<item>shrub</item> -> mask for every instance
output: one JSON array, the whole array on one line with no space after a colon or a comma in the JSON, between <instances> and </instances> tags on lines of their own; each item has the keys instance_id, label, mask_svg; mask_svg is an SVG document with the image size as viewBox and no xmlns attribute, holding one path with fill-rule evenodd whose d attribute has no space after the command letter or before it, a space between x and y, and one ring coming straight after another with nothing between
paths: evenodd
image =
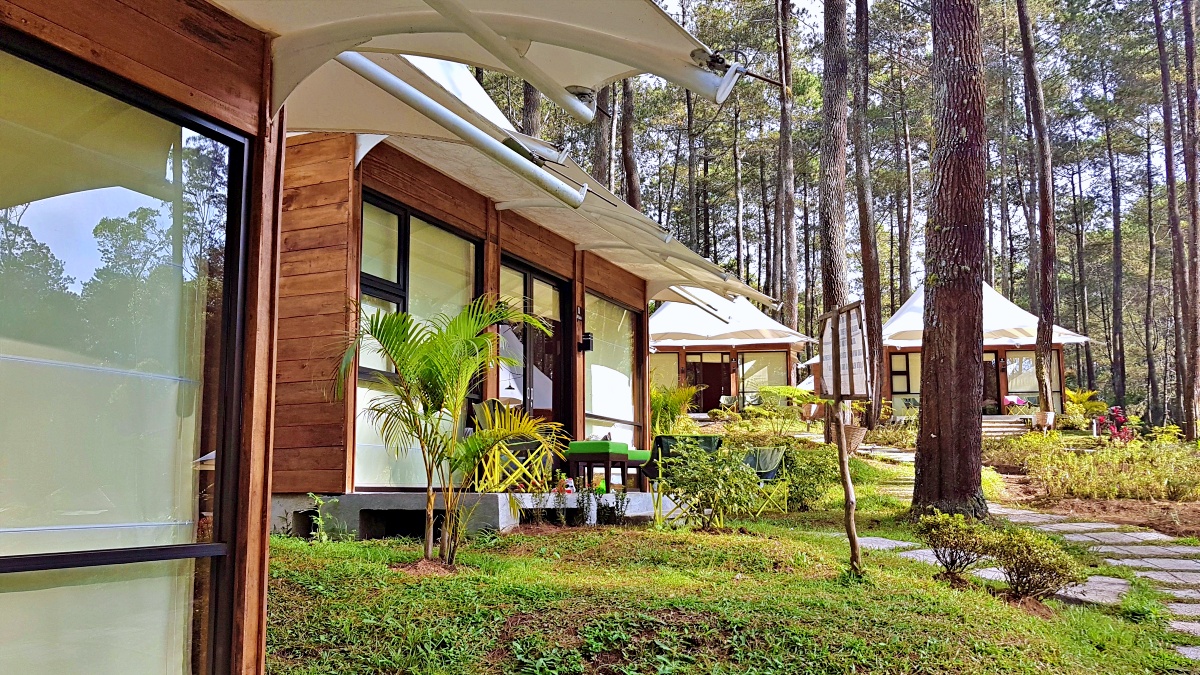
<instances>
[{"instance_id":1,"label":"shrub","mask_svg":"<svg viewBox=\"0 0 1200 675\"><path fill-rule=\"evenodd\" d=\"M822 444L810 449L803 448L798 444L789 444L785 456L785 463L782 477L788 481L788 492L789 508L805 511L809 510L830 488L840 483L840 475L837 452L835 446Z\"/></svg>"},{"instance_id":2,"label":"shrub","mask_svg":"<svg viewBox=\"0 0 1200 675\"><path fill-rule=\"evenodd\" d=\"M1044 598L1052 595L1068 585L1083 580L1083 575L1077 563L1065 550L1049 537L1031 529L1013 527L1005 530L991 542L987 549L1007 577L1010 593L1017 598Z\"/></svg>"},{"instance_id":3,"label":"shrub","mask_svg":"<svg viewBox=\"0 0 1200 675\"><path fill-rule=\"evenodd\" d=\"M1129 498L1134 499L1163 499L1177 501L1200 499L1200 452L1195 447L1185 445L1147 444L1138 440L1124 445L1107 445L1090 452L1065 450L1047 451L1031 456L1028 461L1029 474L1043 483L1049 496L1099 499Z\"/></svg>"},{"instance_id":4,"label":"shrub","mask_svg":"<svg viewBox=\"0 0 1200 675\"><path fill-rule=\"evenodd\" d=\"M987 555L995 537L994 531L980 523L968 520L961 514L936 513L921 518L917 524L916 533L927 546L932 549L937 560L943 567L947 575L958 577L976 564Z\"/></svg>"},{"instance_id":5,"label":"shrub","mask_svg":"<svg viewBox=\"0 0 1200 675\"><path fill-rule=\"evenodd\" d=\"M865 441L872 444L908 449L915 448L917 437L917 425L912 421L901 418L895 421L886 424L882 424L867 432Z\"/></svg>"},{"instance_id":6,"label":"shrub","mask_svg":"<svg viewBox=\"0 0 1200 675\"><path fill-rule=\"evenodd\" d=\"M1022 470L1028 470L1029 457L1063 449L1063 442L1061 434L1054 432L1044 435L1040 432L1024 434L1018 437L996 438L983 438L982 454L984 463L992 465L1002 465L1018 467Z\"/></svg>"},{"instance_id":7,"label":"shrub","mask_svg":"<svg viewBox=\"0 0 1200 675\"><path fill-rule=\"evenodd\" d=\"M693 386L680 386L670 387L657 385L652 388L650 393L651 411L651 428L655 435L664 434L679 433L678 426L681 420L689 419L688 414L692 408L694 397L701 387Z\"/></svg>"},{"instance_id":8,"label":"shrub","mask_svg":"<svg viewBox=\"0 0 1200 675\"><path fill-rule=\"evenodd\" d=\"M729 408L722 408L713 409L708 411L708 416L711 420L723 422L726 421L740 421L743 417L738 412Z\"/></svg>"},{"instance_id":9,"label":"shrub","mask_svg":"<svg viewBox=\"0 0 1200 675\"><path fill-rule=\"evenodd\" d=\"M1088 416L1084 405L1080 403L1073 403L1069 402L1064 405L1064 413L1057 422L1060 428L1080 430L1088 430L1091 426L1090 418Z\"/></svg>"},{"instance_id":10,"label":"shrub","mask_svg":"<svg viewBox=\"0 0 1200 675\"><path fill-rule=\"evenodd\" d=\"M674 446L672 456L661 459L662 479L667 494L677 501L685 501L689 504L688 517L703 527L722 527L726 518L748 512L758 500L758 475L743 461L744 454L735 448L723 447L715 452L706 451L689 438Z\"/></svg>"},{"instance_id":11,"label":"shrub","mask_svg":"<svg viewBox=\"0 0 1200 675\"><path fill-rule=\"evenodd\" d=\"M982 490L987 501L996 501L1003 497L1005 489L1005 483L1000 474L990 467L983 467L981 475Z\"/></svg>"}]
</instances>

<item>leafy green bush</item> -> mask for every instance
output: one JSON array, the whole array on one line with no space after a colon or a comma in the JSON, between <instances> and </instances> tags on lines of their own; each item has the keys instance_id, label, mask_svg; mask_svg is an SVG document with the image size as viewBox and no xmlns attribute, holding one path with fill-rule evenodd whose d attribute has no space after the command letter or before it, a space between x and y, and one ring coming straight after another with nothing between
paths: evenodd
<instances>
[{"instance_id":1,"label":"leafy green bush","mask_svg":"<svg viewBox=\"0 0 1200 675\"><path fill-rule=\"evenodd\" d=\"M733 409L723 407L710 410L707 413L709 418L714 421L718 421L722 422L727 421L739 421L742 419L742 415Z\"/></svg>"},{"instance_id":2,"label":"leafy green bush","mask_svg":"<svg viewBox=\"0 0 1200 675\"><path fill-rule=\"evenodd\" d=\"M916 448L917 433L918 429L914 421L900 418L891 422L879 425L874 429L868 431L865 438L866 443L906 449Z\"/></svg>"},{"instance_id":3,"label":"leafy green bush","mask_svg":"<svg viewBox=\"0 0 1200 675\"><path fill-rule=\"evenodd\" d=\"M1193 446L1178 444L1148 444L1139 440L1123 445L1106 445L1089 452L1060 449L1040 452L1027 458L1029 474L1041 481L1050 496L1061 497L1065 496L1098 499L1130 498L1135 499L1163 499L1177 501L1200 499L1200 451Z\"/></svg>"},{"instance_id":4,"label":"leafy green bush","mask_svg":"<svg viewBox=\"0 0 1200 675\"><path fill-rule=\"evenodd\" d=\"M969 520L960 514L948 514L940 513L924 516L917 523L916 534L934 553L935 557L948 576L960 576L986 556L996 537L994 530L978 522Z\"/></svg>"},{"instance_id":5,"label":"leafy green bush","mask_svg":"<svg viewBox=\"0 0 1200 675\"><path fill-rule=\"evenodd\" d=\"M840 483L840 476L837 452L835 446L823 444L811 449L804 449L796 444L789 444L785 455L783 476L788 482L788 498L789 508L805 511L810 510L817 501L832 487Z\"/></svg>"},{"instance_id":6,"label":"leafy green bush","mask_svg":"<svg viewBox=\"0 0 1200 675\"><path fill-rule=\"evenodd\" d=\"M1044 598L1052 595L1068 585L1081 581L1084 577L1077 563L1065 550L1049 537L1032 529L1012 527L1005 530L987 545L987 553L994 558L1007 577L1010 593L1017 598Z\"/></svg>"},{"instance_id":7,"label":"leafy green bush","mask_svg":"<svg viewBox=\"0 0 1200 675\"><path fill-rule=\"evenodd\" d=\"M1003 496L1005 488L1005 483L1000 474L990 467L983 467L981 474L982 490L986 499L990 502L999 500Z\"/></svg>"},{"instance_id":8,"label":"leafy green bush","mask_svg":"<svg viewBox=\"0 0 1200 675\"><path fill-rule=\"evenodd\" d=\"M748 512L758 501L758 475L743 461L745 454L734 448L724 446L716 452L707 451L692 440L687 438L673 447L673 455L661 459L662 477L665 492L678 502L683 501L689 503L688 517L702 527L722 527L726 518Z\"/></svg>"},{"instance_id":9,"label":"leafy green bush","mask_svg":"<svg viewBox=\"0 0 1200 675\"><path fill-rule=\"evenodd\" d=\"M679 433L678 425L681 420L688 419L688 413L692 409L694 397L701 387L693 386L681 386L669 387L656 384L650 391L651 413L651 429L655 435L664 434Z\"/></svg>"},{"instance_id":10,"label":"leafy green bush","mask_svg":"<svg viewBox=\"0 0 1200 675\"><path fill-rule=\"evenodd\" d=\"M1064 405L1064 413L1057 421L1059 427L1064 429L1087 430L1091 428L1091 421L1086 412L1085 406L1080 403L1073 403L1069 402Z\"/></svg>"},{"instance_id":11,"label":"leafy green bush","mask_svg":"<svg viewBox=\"0 0 1200 675\"><path fill-rule=\"evenodd\" d=\"M1061 450L1064 446L1061 434L1054 432L1047 434L1037 432L1015 437L983 438L982 455L984 464L1012 466L1026 471L1029 458L1054 450Z\"/></svg>"}]
</instances>

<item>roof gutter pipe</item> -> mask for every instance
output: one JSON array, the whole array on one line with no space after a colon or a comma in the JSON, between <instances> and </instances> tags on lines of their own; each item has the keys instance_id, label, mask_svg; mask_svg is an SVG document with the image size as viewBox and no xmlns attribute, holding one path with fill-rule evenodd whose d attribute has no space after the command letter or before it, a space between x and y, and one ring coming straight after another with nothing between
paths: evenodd
<instances>
[{"instance_id":1,"label":"roof gutter pipe","mask_svg":"<svg viewBox=\"0 0 1200 675\"><path fill-rule=\"evenodd\" d=\"M354 52L344 52L335 58L341 64L451 132L470 145L573 209L581 207L587 192L587 184L576 190L483 131L466 121L409 84L361 54Z\"/></svg>"}]
</instances>

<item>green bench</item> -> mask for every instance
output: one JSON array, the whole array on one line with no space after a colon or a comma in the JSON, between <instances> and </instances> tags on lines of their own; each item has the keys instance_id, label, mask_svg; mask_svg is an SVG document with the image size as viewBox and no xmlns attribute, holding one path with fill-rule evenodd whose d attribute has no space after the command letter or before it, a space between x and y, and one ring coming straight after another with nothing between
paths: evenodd
<instances>
[{"instance_id":1,"label":"green bench","mask_svg":"<svg viewBox=\"0 0 1200 675\"><path fill-rule=\"evenodd\" d=\"M631 448L625 443L609 441L571 441L565 454L568 465L568 472L571 477L583 477L588 487L591 487L593 467L604 466L604 471L606 492L609 491L610 476L615 465L620 471L620 483L624 486L627 478L626 474L630 467L640 467L651 459L650 451Z\"/></svg>"}]
</instances>

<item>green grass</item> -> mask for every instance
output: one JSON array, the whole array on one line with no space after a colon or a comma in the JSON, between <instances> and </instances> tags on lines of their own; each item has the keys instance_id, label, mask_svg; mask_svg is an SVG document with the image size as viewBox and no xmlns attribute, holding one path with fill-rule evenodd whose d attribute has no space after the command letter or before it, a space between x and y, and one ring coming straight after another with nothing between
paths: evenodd
<instances>
[{"instance_id":1,"label":"green grass","mask_svg":"<svg viewBox=\"0 0 1200 675\"><path fill-rule=\"evenodd\" d=\"M956 590L934 579L935 569L884 552L867 552L867 581L855 582L844 574L848 545L830 533L840 530L841 497L831 490L812 511L744 523L745 533L712 534L681 530L581 528L539 536L517 535L478 537L461 552L459 573L445 577L416 577L392 567L419 558L417 541L310 543L297 539L273 538L268 613L268 672L293 675L325 673L966 673L1188 673L1192 664L1177 656L1157 617L1156 598L1142 591L1118 612L1057 606L1051 619L1038 618L993 596L980 584ZM858 465L860 533L913 540L902 501L879 492L880 484L911 475L911 467Z\"/></svg>"}]
</instances>

